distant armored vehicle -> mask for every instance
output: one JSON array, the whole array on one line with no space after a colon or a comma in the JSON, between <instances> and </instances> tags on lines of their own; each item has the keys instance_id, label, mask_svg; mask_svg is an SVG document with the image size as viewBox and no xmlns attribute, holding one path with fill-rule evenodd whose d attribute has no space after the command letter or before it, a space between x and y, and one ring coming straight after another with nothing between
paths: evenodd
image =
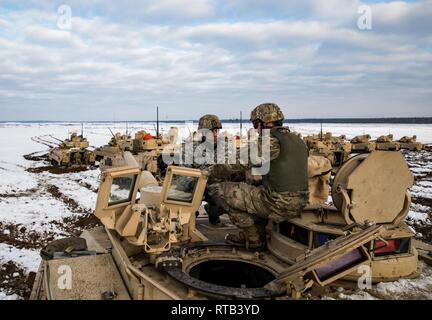
<instances>
[{"instance_id":1,"label":"distant armored vehicle","mask_svg":"<svg viewBox=\"0 0 432 320\"><path fill-rule=\"evenodd\" d=\"M335 137L329 132L324 135L320 134L305 137L304 140L309 150L310 155L323 156L327 158L331 161L334 171L338 169L344 162L348 160L352 148L351 143L345 140L345 136Z\"/></svg>"},{"instance_id":2,"label":"distant armored vehicle","mask_svg":"<svg viewBox=\"0 0 432 320\"><path fill-rule=\"evenodd\" d=\"M88 140L81 135L79 135L76 133L72 133L70 138L65 140L58 146L50 150L49 155L49 159L53 165L64 167L72 166L75 165L79 166L84 165L94 165L96 160L96 154L92 151L88 150L89 144Z\"/></svg>"},{"instance_id":3,"label":"distant armored vehicle","mask_svg":"<svg viewBox=\"0 0 432 320\"><path fill-rule=\"evenodd\" d=\"M376 141L376 150L383 151L398 151L402 148L401 147L399 142L394 142L393 140L393 136L394 135L390 134L386 136L380 136Z\"/></svg>"},{"instance_id":4,"label":"distant armored vehicle","mask_svg":"<svg viewBox=\"0 0 432 320\"><path fill-rule=\"evenodd\" d=\"M372 141L371 140L371 136L368 134L364 135L354 137L351 141L350 141L352 145L352 152L355 153L368 153L373 151L376 150L376 142Z\"/></svg>"},{"instance_id":5,"label":"distant armored vehicle","mask_svg":"<svg viewBox=\"0 0 432 320\"><path fill-rule=\"evenodd\" d=\"M116 133L111 139L108 144L101 147L95 149L96 159L98 161L100 161L106 157L111 157L117 154L121 151L128 151L132 150L132 140L130 135L126 134Z\"/></svg>"},{"instance_id":6,"label":"distant armored vehicle","mask_svg":"<svg viewBox=\"0 0 432 320\"><path fill-rule=\"evenodd\" d=\"M212 230L204 226L206 219L197 224L195 212L200 208L208 177L205 171L169 166L162 188L145 172L133 167L113 168L102 173L95 214L105 227L82 232L81 237L56 240L41 251L43 259L36 277L31 299L126 299L149 300L172 299L281 299L300 298L313 287L356 285L359 278L369 269L372 283L416 277L421 270L418 260L419 255L413 240L415 235L404 222L411 203L408 190L413 184L413 177L402 153L379 151L351 158L336 173L332 189L333 206L323 205L324 197L319 196L315 205L306 208L298 218L290 219L280 215L270 216L268 223L267 249L259 252L223 243L224 230ZM58 285L64 279L65 267L72 276L68 291Z\"/></svg>"},{"instance_id":7,"label":"distant armored vehicle","mask_svg":"<svg viewBox=\"0 0 432 320\"><path fill-rule=\"evenodd\" d=\"M178 130L176 127L172 127L166 135L159 135L157 138L150 133L143 130L136 132L133 140L123 140L123 144L113 148L105 148L106 153L100 163L100 169L103 171L109 168L124 166L126 162L124 152L129 151L130 150L136 161L142 170L146 170L154 174L159 175L163 174L167 166L164 164L162 156L164 152L174 153L177 152L175 146L178 135Z\"/></svg>"},{"instance_id":8,"label":"distant armored vehicle","mask_svg":"<svg viewBox=\"0 0 432 320\"><path fill-rule=\"evenodd\" d=\"M411 137L405 136L403 137L398 141L400 145L401 149L403 149L413 151L420 151L424 150L425 146L425 145L419 142L417 142L417 136L415 135Z\"/></svg>"}]
</instances>

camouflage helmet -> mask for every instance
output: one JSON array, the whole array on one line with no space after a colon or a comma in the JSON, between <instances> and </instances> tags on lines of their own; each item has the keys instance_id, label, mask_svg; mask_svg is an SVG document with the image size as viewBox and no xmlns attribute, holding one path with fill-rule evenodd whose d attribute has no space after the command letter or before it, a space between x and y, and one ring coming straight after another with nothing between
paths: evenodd
<instances>
[{"instance_id":1,"label":"camouflage helmet","mask_svg":"<svg viewBox=\"0 0 432 320\"><path fill-rule=\"evenodd\" d=\"M265 103L256 107L251 113L251 119L249 119L253 122L257 120L259 120L265 123L279 121L283 121L284 117L283 113L277 104L271 103Z\"/></svg>"},{"instance_id":2,"label":"camouflage helmet","mask_svg":"<svg viewBox=\"0 0 432 320\"><path fill-rule=\"evenodd\" d=\"M215 115L209 114L205 114L207 115L202 116L199 120L198 130L205 129L211 130L216 129L222 129L222 125L220 119Z\"/></svg>"}]
</instances>

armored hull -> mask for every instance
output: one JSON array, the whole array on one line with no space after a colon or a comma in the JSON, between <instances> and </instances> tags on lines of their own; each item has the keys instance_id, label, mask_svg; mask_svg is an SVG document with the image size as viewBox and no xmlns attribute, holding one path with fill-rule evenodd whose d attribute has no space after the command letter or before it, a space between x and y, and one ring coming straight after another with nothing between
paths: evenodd
<instances>
[{"instance_id":1,"label":"armored hull","mask_svg":"<svg viewBox=\"0 0 432 320\"><path fill-rule=\"evenodd\" d=\"M413 177L401 153L391 152L375 152L352 158L345 163L337 173L333 182L332 195L334 206L330 207L321 203L307 207L297 219L270 218L267 228L267 248L259 251L223 244L225 230L210 228L206 218L196 218L195 213L200 207L207 179L206 174L198 170L175 167L169 167L162 188L151 182L144 183L139 169L128 167L108 170L102 174L95 214L105 227L83 232L81 244L73 246L68 240L60 245L55 243L42 250L44 258L31 296L36 299L253 299L300 298L313 286L322 287L356 282L365 268L369 268L372 282L392 281L404 278L416 277L419 273L419 252L413 239L414 235L404 221L411 203L408 189L413 185ZM64 275L57 268L68 265L73 276L70 291L58 288L59 279ZM188 188L180 182L189 179ZM138 189L141 195L136 201Z\"/></svg>"},{"instance_id":2,"label":"armored hull","mask_svg":"<svg viewBox=\"0 0 432 320\"><path fill-rule=\"evenodd\" d=\"M56 147L49 151L49 159L53 165L62 167L66 167L76 165L78 166L83 165L94 165L96 160L96 156L94 152L88 150L76 148L65 149L60 147Z\"/></svg>"}]
</instances>

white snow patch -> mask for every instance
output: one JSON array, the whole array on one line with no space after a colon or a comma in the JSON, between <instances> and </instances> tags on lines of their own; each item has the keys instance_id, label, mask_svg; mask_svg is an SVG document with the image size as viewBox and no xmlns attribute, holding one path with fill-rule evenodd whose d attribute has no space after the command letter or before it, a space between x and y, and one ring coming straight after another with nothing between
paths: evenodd
<instances>
[{"instance_id":1,"label":"white snow patch","mask_svg":"<svg viewBox=\"0 0 432 320\"><path fill-rule=\"evenodd\" d=\"M429 215L427 213L414 211L409 211L408 216L409 219L415 222L424 222L428 219Z\"/></svg>"},{"instance_id":2,"label":"white snow patch","mask_svg":"<svg viewBox=\"0 0 432 320\"><path fill-rule=\"evenodd\" d=\"M432 269L423 263L422 262L423 273L416 279L401 279L395 282L385 283L381 283L377 284L376 289L377 292L384 295L387 295L393 299L405 299L415 295L418 298L428 299L432 299Z\"/></svg>"},{"instance_id":3,"label":"white snow patch","mask_svg":"<svg viewBox=\"0 0 432 320\"><path fill-rule=\"evenodd\" d=\"M39 266L41 258L40 259L39 251L35 250L23 249L19 249L9 245L0 242L0 261L5 262L12 261L24 268L28 272L36 272Z\"/></svg>"},{"instance_id":4,"label":"white snow patch","mask_svg":"<svg viewBox=\"0 0 432 320\"><path fill-rule=\"evenodd\" d=\"M430 199L432 199L432 189L427 187L423 187L418 185L416 185L412 187L411 191L412 195L416 197L420 197Z\"/></svg>"},{"instance_id":5,"label":"white snow patch","mask_svg":"<svg viewBox=\"0 0 432 320\"><path fill-rule=\"evenodd\" d=\"M22 192L31 189L36 188L38 184L36 180L23 168L9 163L0 162L0 180L0 194L13 194L17 192Z\"/></svg>"},{"instance_id":6,"label":"white snow patch","mask_svg":"<svg viewBox=\"0 0 432 320\"><path fill-rule=\"evenodd\" d=\"M82 180L78 173L59 175L52 174L45 172L40 176L45 179L47 183L54 185L59 188L62 193L68 197L75 200L83 209L94 210L97 198L97 194L96 193L81 185L76 180ZM98 180L99 170L90 170L82 173L83 176L87 176L85 180L88 183L92 185L92 187L96 185Z\"/></svg>"},{"instance_id":7,"label":"white snow patch","mask_svg":"<svg viewBox=\"0 0 432 320\"><path fill-rule=\"evenodd\" d=\"M4 300L2 301L9 300L21 300L22 298L15 294L9 295L8 295L5 293L1 291L0 292L0 300Z\"/></svg>"},{"instance_id":8,"label":"white snow patch","mask_svg":"<svg viewBox=\"0 0 432 320\"><path fill-rule=\"evenodd\" d=\"M10 198L3 199L0 203L0 221L4 223L20 224L26 226L29 230L40 231L44 231L48 229L56 230L56 227L52 225L46 225L51 221L60 219L72 215L72 213L63 202L61 202L45 194L40 194L40 195L28 197Z\"/></svg>"},{"instance_id":9,"label":"white snow patch","mask_svg":"<svg viewBox=\"0 0 432 320\"><path fill-rule=\"evenodd\" d=\"M357 293L346 295L348 294L340 293L338 296L339 299L346 300L379 300L368 293L363 291L361 291L355 292Z\"/></svg>"}]
</instances>

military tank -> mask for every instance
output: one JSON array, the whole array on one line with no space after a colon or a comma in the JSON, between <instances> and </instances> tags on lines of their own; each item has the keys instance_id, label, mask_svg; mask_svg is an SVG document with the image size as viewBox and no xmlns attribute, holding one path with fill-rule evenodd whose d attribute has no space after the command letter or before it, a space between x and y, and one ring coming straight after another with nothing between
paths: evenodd
<instances>
[{"instance_id":1,"label":"military tank","mask_svg":"<svg viewBox=\"0 0 432 320\"><path fill-rule=\"evenodd\" d=\"M89 150L89 143L87 139L83 137L83 134L79 135L76 133L72 133L69 139L67 139L60 143L60 145L51 149L48 156L49 159L53 165L63 167L87 165L94 165L96 160L96 156L94 152Z\"/></svg>"},{"instance_id":2,"label":"military tank","mask_svg":"<svg viewBox=\"0 0 432 320\"><path fill-rule=\"evenodd\" d=\"M379 137L376 141L376 150L385 151L399 151L401 148L400 143L398 142L393 141L393 136L394 135L390 134L385 136L384 135Z\"/></svg>"},{"instance_id":3,"label":"military tank","mask_svg":"<svg viewBox=\"0 0 432 320\"><path fill-rule=\"evenodd\" d=\"M400 148L405 150L416 151L421 151L425 149L425 145L419 142L417 142L417 136L415 135L411 137L405 136L398 140L399 145L400 143Z\"/></svg>"},{"instance_id":4,"label":"military tank","mask_svg":"<svg viewBox=\"0 0 432 320\"><path fill-rule=\"evenodd\" d=\"M354 137L350 142L351 142L352 148L352 153L368 153L373 151L376 150L376 142L372 141L371 140L371 136L368 134L364 135L362 135Z\"/></svg>"},{"instance_id":5,"label":"military tank","mask_svg":"<svg viewBox=\"0 0 432 320\"><path fill-rule=\"evenodd\" d=\"M323 156L327 158L331 161L334 172L348 159L352 149L351 143L347 141L345 136L335 137L328 131L325 135L321 134L317 135L313 135L304 137L304 140L309 150L310 155Z\"/></svg>"},{"instance_id":6,"label":"military tank","mask_svg":"<svg viewBox=\"0 0 432 320\"><path fill-rule=\"evenodd\" d=\"M122 134L118 131L115 135L114 133L113 136L108 143L108 144L101 147L95 149L96 159L97 161L101 161L103 158L111 156L121 151L128 151L132 150L132 139L130 135L126 134Z\"/></svg>"},{"instance_id":7,"label":"military tank","mask_svg":"<svg viewBox=\"0 0 432 320\"><path fill-rule=\"evenodd\" d=\"M178 128L174 127L171 127L167 134L154 136L150 133L144 130L137 131L132 140L128 139L114 147L108 147L104 148L105 153L102 160L100 162L100 167L101 171L111 168L124 166L126 162L125 156L125 152L130 151L133 156L142 170L146 170L156 175L162 176L167 167L163 161L163 157L164 153L168 153L173 154L177 152L176 145L178 134Z\"/></svg>"},{"instance_id":8,"label":"military tank","mask_svg":"<svg viewBox=\"0 0 432 320\"><path fill-rule=\"evenodd\" d=\"M208 219L201 220L194 214L200 207L208 177L205 171L172 166L168 168L163 186L159 186L150 174L135 167L114 168L102 172L95 213L104 227L84 231L79 238L57 239L41 251L43 259L36 277L31 299L93 299L116 300L130 299L143 300L180 299L300 299L314 287L347 286L357 282L366 270L374 283L416 277L420 274L419 253L413 240L414 234L404 222L411 202L408 190L413 184L413 177L401 152L377 152L353 157L342 166L336 175L331 192L334 206L329 206L320 201L306 208L298 218L270 217L267 229L267 250L257 251L223 243L225 232L204 227ZM185 188L184 179L190 181Z\"/></svg>"}]
</instances>

